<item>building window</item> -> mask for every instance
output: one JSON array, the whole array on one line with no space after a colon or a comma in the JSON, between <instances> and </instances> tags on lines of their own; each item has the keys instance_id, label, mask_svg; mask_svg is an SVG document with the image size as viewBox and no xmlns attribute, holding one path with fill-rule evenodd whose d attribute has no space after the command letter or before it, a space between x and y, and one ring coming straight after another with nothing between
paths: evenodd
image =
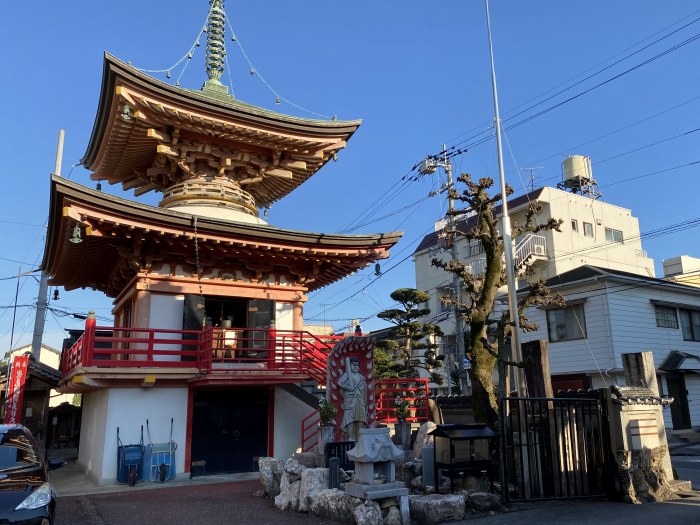
<instances>
[{"instance_id":1,"label":"building window","mask_svg":"<svg viewBox=\"0 0 700 525\"><path fill-rule=\"evenodd\" d=\"M658 327L678 329L678 322L676 314L676 309L672 307L655 305L656 324Z\"/></svg>"},{"instance_id":2,"label":"building window","mask_svg":"<svg viewBox=\"0 0 700 525\"><path fill-rule=\"evenodd\" d=\"M593 227L592 223L584 222L583 223L583 227L584 235L589 237L593 237Z\"/></svg>"},{"instance_id":3,"label":"building window","mask_svg":"<svg viewBox=\"0 0 700 525\"><path fill-rule=\"evenodd\" d=\"M571 223L571 230L574 232L578 232L578 224L577 220L573 220L572 218Z\"/></svg>"},{"instance_id":4,"label":"building window","mask_svg":"<svg viewBox=\"0 0 700 525\"><path fill-rule=\"evenodd\" d=\"M562 309L551 309L547 311L547 320L549 339L550 342L559 342L586 338L586 332L584 306L583 304L574 304Z\"/></svg>"},{"instance_id":5,"label":"building window","mask_svg":"<svg viewBox=\"0 0 700 525\"><path fill-rule=\"evenodd\" d=\"M606 241L611 242L623 243L623 235L622 231L609 228L605 228L605 233Z\"/></svg>"},{"instance_id":6,"label":"building window","mask_svg":"<svg viewBox=\"0 0 700 525\"><path fill-rule=\"evenodd\" d=\"M453 306L446 304L443 300L443 298L451 299L453 298L452 289L448 288L440 288L437 292L437 299L440 311L441 312L445 312L451 310Z\"/></svg>"},{"instance_id":7,"label":"building window","mask_svg":"<svg viewBox=\"0 0 700 525\"><path fill-rule=\"evenodd\" d=\"M476 240L478 241L472 241L470 244L470 252L469 256L473 256L481 254L484 251L483 246L480 240Z\"/></svg>"},{"instance_id":8,"label":"building window","mask_svg":"<svg viewBox=\"0 0 700 525\"><path fill-rule=\"evenodd\" d=\"M689 341L700 341L700 311L694 310L679 309L680 321L682 331L683 339Z\"/></svg>"}]
</instances>

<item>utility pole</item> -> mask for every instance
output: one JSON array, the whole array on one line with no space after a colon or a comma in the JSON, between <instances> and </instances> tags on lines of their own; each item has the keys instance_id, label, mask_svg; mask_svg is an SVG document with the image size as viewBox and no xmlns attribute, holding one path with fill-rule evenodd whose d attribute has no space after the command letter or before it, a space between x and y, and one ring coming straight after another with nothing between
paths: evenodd
<instances>
[{"instance_id":1,"label":"utility pole","mask_svg":"<svg viewBox=\"0 0 700 525\"><path fill-rule=\"evenodd\" d=\"M446 145L442 144L442 159L438 162L435 157L426 157L420 164L419 173L423 175L434 173L439 165L445 170L447 181L446 186L442 189L448 191L448 200L447 223L444 229L445 237L445 248L449 249L452 262L459 262L459 256L457 246L457 239L456 216L452 194L453 182L452 164L447 155ZM454 333L456 350L454 360L462 393L466 393L466 380L464 366L465 353L464 344L464 332L463 323L458 305L454 304L452 308L452 314L454 318ZM461 280L459 274L453 273L453 282L454 298L456 302L461 302ZM452 388L450 374L452 370L452 363L448 354L448 375L447 380L448 394L452 395Z\"/></svg>"},{"instance_id":2,"label":"utility pole","mask_svg":"<svg viewBox=\"0 0 700 525\"><path fill-rule=\"evenodd\" d=\"M32 353L36 361L40 362L41 347L44 329L47 306L48 284L48 275L42 271L40 282L34 328L32 342ZM54 174L60 176L61 172L64 138L64 130L60 129L55 164Z\"/></svg>"}]
</instances>

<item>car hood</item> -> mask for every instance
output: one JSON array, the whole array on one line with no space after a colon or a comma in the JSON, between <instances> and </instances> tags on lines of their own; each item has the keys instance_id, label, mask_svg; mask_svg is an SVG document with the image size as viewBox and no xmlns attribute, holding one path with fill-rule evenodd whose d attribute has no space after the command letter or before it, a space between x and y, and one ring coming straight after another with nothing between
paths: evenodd
<instances>
[{"instance_id":1,"label":"car hood","mask_svg":"<svg viewBox=\"0 0 700 525\"><path fill-rule=\"evenodd\" d=\"M0 514L4 514L8 509L12 510L28 496L34 490L46 481L46 477L42 471L34 469L10 473L0 473Z\"/></svg>"}]
</instances>

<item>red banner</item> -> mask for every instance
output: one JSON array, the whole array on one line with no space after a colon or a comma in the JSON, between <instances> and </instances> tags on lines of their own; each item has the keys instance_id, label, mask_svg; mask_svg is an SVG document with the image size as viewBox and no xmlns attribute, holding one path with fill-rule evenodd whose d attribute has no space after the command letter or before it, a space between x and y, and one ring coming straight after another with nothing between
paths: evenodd
<instances>
[{"instance_id":1,"label":"red banner","mask_svg":"<svg viewBox=\"0 0 700 525\"><path fill-rule=\"evenodd\" d=\"M11 367L11 375L7 391L7 402L5 416L5 424L20 424L22 419L21 415L23 398L23 393L27 375L27 371L29 359L28 355L17 356L13 359Z\"/></svg>"}]
</instances>

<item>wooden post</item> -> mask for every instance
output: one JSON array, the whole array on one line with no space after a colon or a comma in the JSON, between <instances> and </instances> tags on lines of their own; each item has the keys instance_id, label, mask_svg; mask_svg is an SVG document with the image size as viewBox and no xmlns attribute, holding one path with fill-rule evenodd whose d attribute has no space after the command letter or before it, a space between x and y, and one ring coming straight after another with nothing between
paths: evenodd
<instances>
[{"instance_id":1,"label":"wooden post","mask_svg":"<svg viewBox=\"0 0 700 525\"><path fill-rule=\"evenodd\" d=\"M85 326L85 331L83 335L83 366L91 366L93 361L94 353L96 319L94 311L90 310L86 319Z\"/></svg>"},{"instance_id":2,"label":"wooden post","mask_svg":"<svg viewBox=\"0 0 700 525\"><path fill-rule=\"evenodd\" d=\"M531 359L532 363L525 367L526 380L528 392L530 397L540 397L549 398L553 397L548 355L548 345L546 340L540 340L527 342L522 344L523 357L526 361Z\"/></svg>"}]
</instances>

